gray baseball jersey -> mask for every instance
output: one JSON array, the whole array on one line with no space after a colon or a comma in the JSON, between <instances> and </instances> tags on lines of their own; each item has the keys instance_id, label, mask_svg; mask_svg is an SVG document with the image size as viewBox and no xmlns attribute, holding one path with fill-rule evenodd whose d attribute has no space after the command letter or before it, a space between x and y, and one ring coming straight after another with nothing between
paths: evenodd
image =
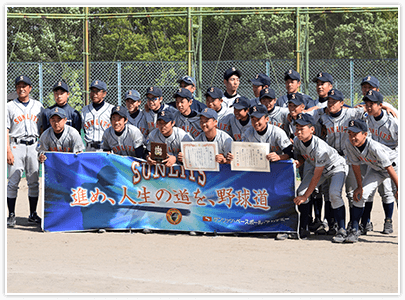
<instances>
[{"instance_id":1,"label":"gray baseball jersey","mask_svg":"<svg viewBox=\"0 0 405 300\"><path fill-rule=\"evenodd\" d=\"M226 130L222 130L224 131L230 135L235 141L241 141L243 135L246 130L252 127L250 116L249 117L248 123L244 125L241 124L240 120L237 120L234 114L230 114L225 116L222 120L222 124L226 124L226 126L221 126Z\"/></svg>"},{"instance_id":2,"label":"gray baseball jersey","mask_svg":"<svg viewBox=\"0 0 405 300\"><path fill-rule=\"evenodd\" d=\"M396 118L389 114L384 110L382 110L383 116L380 120L376 121L374 117L369 114L367 118L367 122L369 129L370 134L373 140L375 140L383 144L392 149L397 151L398 143L398 121Z\"/></svg>"},{"instance_id":3,"label":"gray baseball jersey","mask_svg":"<svg viewBox=\"0 0 405 300\"><path fill-rule=\"evenodd\" d=\"M219 154L223 154L225 157L232 149L232 142L233 140L231 136L225 132L221 130L217 129L217 132L215 137L213 141L208 141L205 134L203 133L198 136L195 140L196 141L213 142L217 142L218 146L218 152Z\"/></svg>"},{"instance_id":4,"label":"gray baseball jersey","mask_svg":"<svg viewBox=\"0 0 405 300\"><path fill-rule=\"evenodd\" d=\"M7 103L7 129L9 129L9 136L13 138L22 138L26 139L39 137L40 128L41 126L42 114L44 110L43 105L38 101L31 98L26 106L17 99L15 99Z\"/></svg>"},{"instance_id":5,"label":"gray baseball jersey","mask_svg":"<svg viewBox=\"0 0 405 300\"><path fill-rule=\"evenodd\" d=\"M84 145L81 137L77 130L69 125L65 125L63 133L59 139L56 136L52 127L44 131L39 139L36 149L39 153L46 151L65 152L70 152L75 153L84 151Z\"/></svg>"},{"instance_id":6,"label":"gray baseball jersey","mask_svg":"<svg viewBox=\"0 0 405 300\"><path fill-rule=\"evenodd\" d=\"M200 116L196 115L192 117L186 117L179 111L174 112L175 126L180 128L187 132L194 138L198 137L202 132L202 130L200 124Z\"/></svg>"},{"instance_id":7,"label":"gray baseball jersey","mask_svg":"<svg viewBox=\"0 0 405 300\"><path fill-rule=\"evenodd\" d=\"M227 117L225 116L232 114L233 114L234 111L233 108L228 107L228 106L226 103L222 102L222 106L220 110L217 112L218 116L218 123L217 128L226 132L228 132L231 130L228 128Z\"/></svg>"},{"instance_id":8,"label":"gray baseball jersey","mask_svg":"<svg viewBox=\"0 0 405 300\"><path fill-rule=\"evenodd\" d=\"M287 118L289 113L289 112L288 108L276 106L274 106L273 110L268 114L269 118L269 124L271 124L279 127L285 131L288 136L288 125L289 123Z\"/></svg>"},{"instance_id":9,"label":"gray baseball jersey","mask_svg":"<svg viewBox=\"0 0 405 300\"><path fill-rule=\"evenodd\" d=\"M128 116L128 123L137 127L141 132L144 136L146 138L148 134L148 126L145 115L144 116L144 111L140 110L139 111L139 112L135 118L133 118L129 113Z\"/></svg>"},{"instance_id":10,"label":"gray baseball jersey","mask_svg":"<svg viewBox=\"0 0 405 300\"><path fill-rule=\"evenodd\" d=\"M109 127L104 133L103 138L103 150L112 151L114 154L126 156L136 156L135 148L136 149L144 144L144 137L140 130L136 127L132 125L127 123L122 134L118 136L115 132L113 127Z\"/></svg>"},{"instance_id":11,"label":"gray baseball jersey","mask_svg":"<svg viewBox=\"0 0 405 300\"><path fill-rule=\"evenodd\" d=\"M266 132L262 135L258 134L256 130L252 127L246 130L245 134L241 140L245 142L250 142L269 143L270 147L270 152L275 152L278 154L282 154L284 149L288 147L292 144L290 140L287 136L284 130L274 125L268 124Z\"/></svg>"},{"instance_id":12,"label":"gray baseball jersey","mask_svg":"<svg viewBox=\"0 0 405 300\"><path fill-rule=\"evenodd\" d=\"M174 114L177 110L177 109L164 103L162 103L161 106L157 112L152 111L154 110L149 110L148 112L144 111L143 112L145 116L148 127L148 134L150 134L153 130L157 128L157 116L160 111L165 110L169 110Z\"/></svg>"},{"instance_id":13,"label":"gray baseball jersey","mask_svg":"<svg viewBox=\"0 0 405 300\"><path fill-rule=\"evenodd\" d=\"M161 132L157 129L153 130L148 136L146 143L146 147L149 152L151 151L151 142L161 143L165 143L167 146L167 153L174 156L178 157L178 153L181 152L181 142L193 141L193 139L190 134L189 134L182 129L177 127L173 127L173 133L168 137L163 136Z\"/></svg>"},{"instance_id":14,"label":"gray baseball jersey","mask_svg":"<svg viewBox=\"0 0 405 300\"><path fill-rule=\"evenodd\" d=\"M103 106L98 110L93 107L93 103L83 107L81 114L83 123L83 127L85 134L84 140L88 143L98 142L98 143L102 142L102 138L105 130L111 126L110 120L111 112L113 105L105 102Z\"/></svg>"}]
</instances>

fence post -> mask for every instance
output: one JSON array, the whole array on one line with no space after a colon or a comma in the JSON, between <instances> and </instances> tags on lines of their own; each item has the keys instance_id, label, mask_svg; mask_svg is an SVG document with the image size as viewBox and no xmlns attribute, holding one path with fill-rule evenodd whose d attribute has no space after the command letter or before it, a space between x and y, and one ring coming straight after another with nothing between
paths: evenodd
<instances>
[{"instance_id":1,"label":"fence post","mask_svg":"<svg viewBox=\"0 0 405 300\"><path fill-rule=\"evenodd\" d=\"M83 51L84 61L84 84L83 88L85 97L85 105L89 105L89 84L90 72L89 51L89 19L88 17L89 13L89 9L90 8L86 7L84 8L85 12L85 16L83 30L83 35L84 41L83 43L84 47Z\"/></svg>"},{"instance_id":2,"label":"fence post","mask_svg":"<svg viewBox=\"0 0 405 300\"><path fill-rule=\"evenodd\" d=\"M354 80L354 71L353 64L354 62L352 58L350 58L350 93L351 105L353 108L354 102L353 84Z\"/></svg>"},{"instance_id":3,"label":"fence post","mask_svg":"<svg viewBox=\"0 0 405 300\"><path fill-rule=\"evenodd\" d=\"M41 62L40 61L38 66L39 70L39 100L42 104L43 102L43 63Z\"/></svg>"},{"instance_id":4,"label":"fence post","mask_svg":"<svg viewBox=\"0 0 405 300\"><path fill-rule=\"evenodd\" d=\"M198 30L199 34L198 33L199 39L199 43L198 41L199 47L198 52L198 67L199 65L198 74L198 85L197 96L200 101L202 101L202 55L202 15L200 14L198 18L198 22L199 26ZM202 10L202 7L198 7L198 10L201 14Z\"/></svg>"},{"instance_id":5,"label":"fence post","mask_svg":"<svg viewBox=\"0 0 405 300\"><path fill-rule=\"evenodd\" d=\"M188 50L187 57L188 71L188 75L191 76L192 76L192 22L191 11L191 7L187 7L187 15L188 33Z\"/></svg>"},{"instance_id":6,"label":"fence post","mask_svg":"<svg viewBox=\"0 0 405 300\"><path fill-rule=\"evenodd\" d=\"M121 65L122 65L121 61L117 61L117 90L118 104L120 107L121 103Z\"/></svg>"},{"instance_id":7,"label":"fence post","mask_svg":"<svg viewBox=\"0 0 405 300\"><path fill-rule=\"evenodd\" d=\"M300 8L298 7L296 7L296 52L296 69L300 74Z\"/></svg>"},{"instance_id":8,"label":"fence post","mask_svg":"<svg viewBox=\"0 0 405 300\"><path fill-rule=\"evenodd\" d=\"M305 88L304 86L305 94L309 95L308 94L309 76L309 15L308 10L309 8L307 6L306 18L306 22L305 27L306 25L305 44L305 77L304 75L305 83Z\"/></svg>"}]
</instances>

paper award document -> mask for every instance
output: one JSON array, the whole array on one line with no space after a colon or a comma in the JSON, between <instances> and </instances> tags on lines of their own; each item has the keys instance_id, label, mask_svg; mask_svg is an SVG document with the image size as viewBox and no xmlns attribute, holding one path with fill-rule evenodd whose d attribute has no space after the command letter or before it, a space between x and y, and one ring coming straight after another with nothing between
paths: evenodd
<instances>
[{"instance_id":1,"label":"paper award document","mask_svg":"<svg viewBox=\"0 0 405 300\"><path fill-rule=\"evenodd\" d=\"M215 157L218 153L218 147L217 142L181 142L181 150L183 154L183 163L184 167L188 170L207 171L219 171L219 163L215 162Z\"/></svg>"},{"instance_id":2,"label":"paper award document","mask_svg":"<svg viewBox=\"0 0 405 300\"><path fill-rule=\"evenodd\" d=\"M240 171L268 172L270 172L270 164L266 157L269 152L269 144L267 143L234 142L232 144L232 154L235 156L231 163L231 170Z\"/></svg>"}]
</instances>

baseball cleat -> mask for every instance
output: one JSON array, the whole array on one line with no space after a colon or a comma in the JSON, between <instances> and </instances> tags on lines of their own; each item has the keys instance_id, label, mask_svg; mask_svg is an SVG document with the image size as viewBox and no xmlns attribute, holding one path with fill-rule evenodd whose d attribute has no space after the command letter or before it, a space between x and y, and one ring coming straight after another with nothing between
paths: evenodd
<instances>
[{"instance_id":1,"label":"baseball cleat","mask_svg":"<svg viewBox=\"0 0 405 300\"><path fill-rule=\"evenodd\" d=\"M358 238L361 234L360 230L357 230L353 228L350 232L346 239L345 240L346 243L356 243L358 240Z\"/></svg>"},{"instance_id":2,"label":"baseball cleat","mask_svg":"<svg viewBox=\"0 0 405 300\"><path fill-rule=\"evenodd\" d=\"M28 222L30 223L41 224L41 218L38 216L36 212L35 212L31 214L30 215L28 218Z\"/></svg>"},{"instance_id":3,"label":"baseball cleat","mask_svg":"<svg viewBox=\"0 0 405 300\"><path fill-rule=\"evenodd\" d=\"M390 219L386 219L384 224L384 228L382 232L384 234L389 234L393 233L393 231L392 220Z\"/></svg>"},{"instance_id":4,"label":"baseball cleat","mask_svg":"<svg viewBox=\"0 0 405 300\"><path fill-rule=\"evenodd\" d=\"M10 213L8 218L7 219L7 227L10 227L11 228L15 227L16 223L16 218L14 213Z\"/></svg>"},{"instance_id":5,"label":"baseball cleat","mask_svg":"<svg viewBox=\"0 0 405 300\"><path fill-rule=\"evenodd\" d=\"M342 228L340 228L336 234L332 239L332 242L337 243L342 243L346 240L347 236L346 230Z\"/></svg>"}]
</instances>

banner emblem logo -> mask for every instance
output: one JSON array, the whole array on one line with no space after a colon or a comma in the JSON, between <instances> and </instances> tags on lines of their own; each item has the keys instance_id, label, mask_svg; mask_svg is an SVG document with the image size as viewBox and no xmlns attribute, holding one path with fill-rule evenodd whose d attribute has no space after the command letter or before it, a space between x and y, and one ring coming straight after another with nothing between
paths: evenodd
<instances>
[{"instance_id":1,"label":"banner emblem logo","mask_svg":"<svg viewBox=\"0 0 405 300\"><path fill-rule=\"evenodd\" d=\"M176 225L180 223L182 219L182 215L180 211L179 210L175 208L172 208L167 211L166 216L167 219L170 224Z\"/></svg>"}]
</instances>

